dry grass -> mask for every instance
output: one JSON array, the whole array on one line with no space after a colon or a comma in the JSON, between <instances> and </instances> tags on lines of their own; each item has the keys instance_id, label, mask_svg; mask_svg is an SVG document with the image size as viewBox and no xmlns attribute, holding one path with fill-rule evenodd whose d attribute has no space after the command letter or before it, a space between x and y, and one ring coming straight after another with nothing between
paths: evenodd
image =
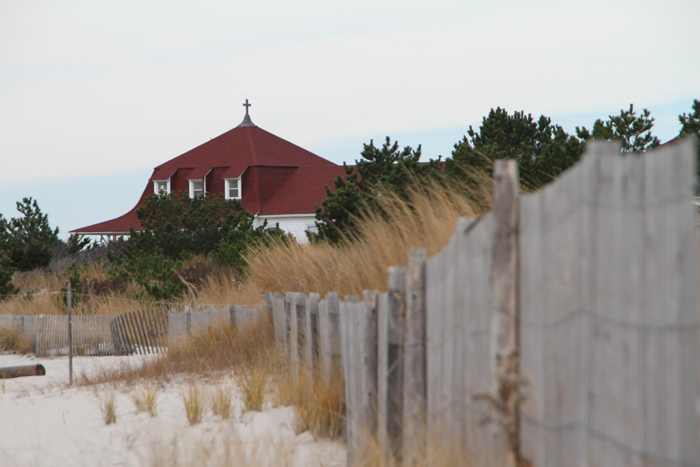
<instances>
[{"instance_id":1,"label":"dry grass","mask_svg":"<svg viewBox=\"0 0 700 467\"><path fill-rule=\"evenodd\" d=\"M200 423L203 417L206 406L206 399L203 388L198 383L191 381L188 386L187 391L181 394L187 418L190 425L194 425Z\"/></svg>"},{"instance_id":2,"label":"dry grass","mask_svg":"<svg viewBox=\"0 0 700 467\"><path fill-rule=\"evenodd\" d=\"M157 416L158 388L155 384L149 384L144 387L133 391L131 395L131 398L138 412L142 412L146 411L153 417Z\"/></svg>"},{"instance_id":3,"label":"dry grass","mask_svg":"<svg viewBox=\"0 0 700 467\"><path fill-rule=\"evenodd\" d=\"M230 417L232 410L232 402L233 394L230 387L225 387L219 384L215 388L210 397L210 404L213 414L221 416L223 420Z\"/></svg>"},{"instance_id":4,"label":"dry grass","mask_svg":"<svg viewBox=\"0 0 700 467\"><path fill-rule=\"evenodd\" d=\"M83 376L78 383L82 385L95 385L109 383L124 383L132 387L141 381L161 381L165 382L178 375L216 376L218 372L255 367L261 365L268 366L278 361L275 344L274 330L271 317L263 313L258 319L245 326L235 327L225 325L182 342L170 344L168 352L155 358L144 362L138 366L123 365L92 377Z\"/></svg>"},{"instance_id":5,"label":"dry grass","mask_svg":"<svg viewBox=\"0 0 700 467\"><path fill-rule=\"evenodd\" d=\"M101 399L100 404L100 408L106 425L114 424L117 420L117 396L116 392L112 391L105 396Z\"/></svg>"},{"instance_id":6,"label":"dry grass","mask_svg":"<svg viewBox=\"0 0 700 467\"><path fill-rule=\"evenodd\" d=\"M332 291L338 292L341 297L350 294L361 295L364 290L387 290L387 267L392 266L406 266L408 249L416 247L426 248L430 257L439 251L449 242L458 218L465 216L474 217L483 213L486 205L485 200L490 200L491 184L490 179L484 175L484 181L478 189L448 181L443 185L436 182L409 191L410 201L406 201L390 193L383 195L382 202L385 216L370 213L366 215L359 229L362 239L340 247L323 244L301 245L296 243L286 244L280 242L270 249L258 249L249 254L250 278L260 290L303 292L317 292L323 295Z\"/></svg>"},{"instance_id":7,"label":"dry grass","mask_svg":"<svg viewBox=\"0 0 700 467\"><path fill-rule=\"evenodd\" d=\"M282 467L294 465L289 452L282 444L259 441L250 442L242 440L235 430L225 436L213 436L208 440L191 437L178 437L167 443L158 442L148 443L146 448L142 453L143 464L152 467L188 467L192 466L213 467L250 467L269 466Z\"/></svg>"},{"instance_id":8,"label":"dry grass","mask_svg":"<svg viewBox=\"0 0 700 467\"><path fill-rule=\"evenodd\" d=\"M33 351L33 344L31 339L23 334L19 328L10 325L0 324L0 351L17 353L22 354L26 354Z\"/></svg>"},{"instance_id":9,"label":"dry grass","mask_svg":"<svg viewBox=\"0 0 700 467\"><path fill-rule=\"evenodd\" d=\"M290 379L286 385L292 389L291 402L294 407L294 427L297 434L308 430L317 438L323 437L334 439L340 438L344 434L345 422L345 406L344 383L339 372L334 372L331 378L323 377L319 371L311 371L303 369L295 380L290 373L286 377Z\"/></svg>"},{"instance_id":10,"label":"dry grass","mask_svg":"<svg viewBox=\"0 0 700 467\"><path fill-rule=\"evenodd\" d=\"M399 467L405 464L417 467L474 467L478 466L491 467L509 465L503 462L488 462L479 465L475 460L473 454L466 449L458 442L445 442L445 438L423 436L422 438L425 442L415 448L411 457L411 462L403 463L391 454L385 454L377 439L373 437L366 438L367 442L360 450L352 453L354 465L378 467Z\"/></svg>"},{"instance_id":11,"label":"dry grass","mask_svg":"<svg viewBox=\"0 0 700 467\"><path fill-rule=\"evenodd\" d=\"M257 365L252 368L239 371L236 375L236 381L242 394L244 405L244 411L261 411L264 401L267 384L269 378L269 374L266 368L261 365Z\"/></svg>"},{"instance_id":12,"label":"dry grass","mask_svg":"<svg viewBox=\"0 0 700 467\"><path fill-rule=\"evenodd\" d=\"M66 307L60 290L66 287L68 276L66 271L52 272L47 269L26 272L17 272L12 283L21 288L24 294L0 301L0 314L29 315L61 315L66 313ZM187 283L188 291L182 298L167 303L177 307L200 304L221 306L232 304L263 304L264 291L258 288L254 281L243 283L239 282L237 273L229 268L212 268L215 273L203 278L201 284ZM82 282L89 288L81 295L74 293L73 313L77 315L86 314L90 315L115 314L128 312L154 303L133 298L141 289L134 284L128 284L123 294L110 289L106 294L100 291L100 284L109 284L111 280L103 264L86 263L81 271ZM203 262L212 266L211 261L198 256L190 261L197 266Z\"/></svg>"}]
</instances>

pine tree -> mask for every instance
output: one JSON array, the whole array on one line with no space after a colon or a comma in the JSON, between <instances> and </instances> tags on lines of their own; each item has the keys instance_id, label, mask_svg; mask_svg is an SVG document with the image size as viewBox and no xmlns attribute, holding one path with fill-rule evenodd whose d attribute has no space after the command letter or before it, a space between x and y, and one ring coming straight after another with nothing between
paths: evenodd
<instances>
[{"instance_id":1,"label":"pine tree","mask_svg":"<svg viewBox=\"0 0 700 467\"><path fill-rule=\"evenodd\" d=\"M653 136L651 132L655 120L647 109L643 109L642 114L638 116L635 111L633 104L630 104L629 111L621 110L620 115L616 116L610 115L605 122L599 119L594 122L592 131L589 131L586 127L576 128L577 136L585 141L594 140L615 140L621 142L623 153L638 152L644 152L657 147L660 143L657 137Z\"/></svg>"},{"instance_id":2,"label":"pine tree","mask_svg":"<svg viewBox=\"0 0 700 467\"><path fill-rule=\"evenodd\" d=\"M507 110L497 107L489 112L488 116L483 118L482 123L477 131L471 125L465 137L453 147L452 158L446 162L446 172L459 176L460 172L459 167L465 165L485 172L492 176L493 163L499 159L514 159L518 161L521 184L531 189L536 189L549 182L579 159L583 151L583 144L575 137L569 135L558 125L552 125L549 117L541 116L536 122L530 114L526 114L522 111L517 111L510 115Z\"/></svg>"},{"instance_id":3,"label":"pine tree","mask_svg":"<svg viewBox=\"0 0 700 467\"><path fill-rule=\"evenodd\" d=\"M356 165L352 168L344 164L345 178L338 176L334 182L335 192L326 187L327 197L320 206L316 206L316 225L319 233L308 234L312 240L325 240L331 243L341 242L343 238L354 239L357 235L356 228L358 220L364 210L378 210L378 198L382 189L390 189L405 198L408 185L415 179L437 169L438 160L425 164L420 164L421 145L414 149L408 145L401 150L398 141L392 142L388 135L381 148L374 145L373 140L368 144L364 144L360 160L356 160Z\"/></svg>"}]
</instances>

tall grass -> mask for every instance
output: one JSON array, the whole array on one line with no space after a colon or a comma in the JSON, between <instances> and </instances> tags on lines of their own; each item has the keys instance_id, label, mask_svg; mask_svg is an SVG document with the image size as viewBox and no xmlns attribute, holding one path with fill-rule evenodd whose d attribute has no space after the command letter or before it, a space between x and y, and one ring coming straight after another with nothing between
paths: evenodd
<instances>
[{"instance_id":1,"label":"tall grass","mask_svg":"<svg viewBox=\"0 0 700 467\"><path fill-rule=\"evenodd\" d=\"M290 380L284 383L292 390L288 396L294 408L294 428L297 434L309 430L317 438L323 437L334 439L342 437L345 429L345 405L344 382L339 372L333 372L330 378L323 376L318 370L301 369L296 378L289 372L284 376Z\"/></svg>"},{"instance_id":2,"label":"tall grass","mask_svg":"<svg viewBox=\"0 0 700 467\"><path fill-rule=\"evenodd\" d=\"M341 296L352 294L360 295L364 290L371 289L383 291L387 286L387 267L392 266L405 266L407 262L407 250L417 247L427 249L430 256L438 252L449 242L458 219L464 216L475 217L483 213L490 204L492 183L488 176L475 174L483 180L477 187L448 180L434 181L415 186L408 190L409 201L405 200L390 192L382 193L381 204L384 215L371 212L366 213L359 226L360 239L339 247L321 243L305 245L279 242L271 248L258 248L248 255L250 279L260 290L327 293L334 290Z\"/></svg>"},{"instance_id":3,"label":"tall grass","mask_svg":"<svg viewBox=\"0 0 700 467\"><path fill-rule=\"evenodd\" d=\"M32 340L21 332L21 330L17 327L5 324L0 324L0 351L14 352L17 353L24 354L32 352L33 348Z\"/></svg>"}]
</instances>

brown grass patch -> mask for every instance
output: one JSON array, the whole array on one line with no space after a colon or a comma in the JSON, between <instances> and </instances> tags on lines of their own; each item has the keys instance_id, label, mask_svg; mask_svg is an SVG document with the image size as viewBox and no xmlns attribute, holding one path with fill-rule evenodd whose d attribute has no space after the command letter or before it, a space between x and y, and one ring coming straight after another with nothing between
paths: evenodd
<instances>
[{"instance_id":1,"label":"brown grass patch","mask_svg":"<svg viewBox=\"0 0 700 467\"><path fill-rule=\"evenodd\" d=\"M295 382L292 374L284 375L292 380L287 383L292 389L291 402L294 408L294 427L297 434L308 430L317 438L322 437L336 439L344 436L345 422L345 405L344 382L339 372L333 372L333 376L329 378L325 377L318 371L310 371L302 368Z\"/></svg>"},{"instance_id":2,"label":"brown grass patch","mask_svg":"<svg viewBox=\"0 0 700 467\"><path fill-rule=\"evenodd\" d=\"M259 290L302 292L317 292L323 295L334 290L341 296L353 294L361 295L364 290L387 290L387 267L392 266L407 266L407 251L411 248L426 248L430 257L438 252L449 242L458 218L465 216L475 217L483 213L491 195L491 180L484 175L482 184L477 188L447 180L442 184L435 181L409 189L410 201L406 201L390 192L382 195L382 205L385 215L367 213L359 228L361 239L339 247L321 243L302 245L294 243L286 244L279 242L271 248L260 248L252 251L248 256L251 280Z\"/></svg>"},{"instance_id":3,"label":"brown grass patch","mask_svg":"<svg viewBox=\"0 0 700 467\"><path fill-rule=\"evenodd\" d=\"M21 330L17 327L5 324L0 324L0 351L24 354L31 353L34 347L31 339L28 337L22 334Z\"/></svg>"},{"instance_id":4,"label":"brown grass patch","mask_svg":"<svg viewBox=\"0 0 700 467\"><path fill-rule=\"evenodd\" d=\"M80 381L80 385L91 385L120 382L134 386L138 381L159 380L166 381L177 375L214 375L219 372L242 368L249 368L264 365L277 361L273 323L269 314L261 314L257 320L251 321L248 325L237 327L223 324L219 327L179 343L171 343L167 353L147 361L136 367L123 365L115 369L107 370L94 377L83 376Z\"/></svg>"}]
</instances>

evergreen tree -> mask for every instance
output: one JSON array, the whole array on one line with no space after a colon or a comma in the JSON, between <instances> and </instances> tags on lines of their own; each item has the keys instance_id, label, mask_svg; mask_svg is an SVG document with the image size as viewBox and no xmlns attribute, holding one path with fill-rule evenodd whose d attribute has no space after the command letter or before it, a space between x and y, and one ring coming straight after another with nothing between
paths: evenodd
<instances>
[{"instance_id":1,"label":"evergreen tree","mask_svg":"<svg viewBox=\"0 0 700 467\"><path fill-rule=\"evenodd\" d=\"M52 256L50 248L58 242L59 229L51 229L47 215L42 213L37 202L30 197L16 203L17 209L22 215L21 217L13 218L8 221L0 213L0 253L4 253L10 260L13 268L23 271L27 271L40 267L48 266Z\"/></svg>"},{"instance_id":2,"label":"evergreen tree","mask_svg":"<svg viewBox=\"0 0 700 467\"><path fill-rule=\"evenodd\" d=\"M591 131L584 127L576 127L577 136L585 141L594 140L615 140L621 142L623 153L638 152L644 152L657 147L660 143L657 137L653 136L651 132L655 120L647 109L643 109L642 115L637 115L632 104L630 104L629 110L621 110L618 116L610 115L606 121L596 120Z\"/></svg>"},{"instance_id":3,"label":"evergreen tree","mask_svg":"<svg viewBox=\"0 0 700 467\"><path fill-rule=\"evenodd\" d=\"M18 292L18 289L13 285L12 280L16 269L12 265L11 260L5 256L0 251L0 301Z\"/></svg>"},{"instance_id":4,"label":"evergreen tree","mask_svg":"<svg viewBox=\"0 0 700 467\"><path fill-rule=\"evenodd\" d=\"M460 177L459 167L463 165L482 170L491 176L494 161L500 159L514 159L518 161L520 176L522 185L532 189L536 189L547 183L577 161L583 152L583 143L573 136L568 135L559 125L552 125L549 117L541 116L536 122L530 114L526 114L522 111L517 111L510 115L507 110L497 107L489 112L488 116L483 118L482 123L477 131L471 125L465 137L453 147L452 158L446 161L446 172Z\"/></svg>"},{"instance_id":5,"label":"evergreen tree","mask_svg":"<svg viewBox=\"0 0 700 467\"><path fill-rule=\"evenodd\" d=\"M222 195L191 198L185 194L160 194L147 197L144 204L136 210L143 229L138 232L131 228L129 244L118 255L107 255L116 266L110 273L114 279L123 285L132 280L141 285L146 295L158 300L165 300L180 296L186 290L177 272L193 255L210 255L216 263L236 268L242 274L246 265L244 257L249 248L260 244L269 245L273 238L286 239L285 233L278 228L268 229L266 223L258 228L253 227L254 217L242 207L240 200L225 200Z\"/></svg>"},{"instance_id":6,"label":"evergreen tree","mask_svg":"<svg viewBox=\"0 0 700 467\"><path fill-rule=\"evenodd\" d=\"M690 113L684 113L679 116L679 121L681 124L681 130L679 136L682 137L689 135L694 135L696 139L698 154L697 164L698 176L700 179L700 100L694 99Z\"/></svg>"},{"instance_id":7,"label":"evergreen tree","mask_svg":"<svg viewBox=\"0 0 700 467\"><path fill-rule=\"evenodd\" d=\"M339 175L334 182L335 193L326 186L327 197L320 206L316 206L316 225L319 233L308 235L313 240L321 239L334 243L340 242L343 237L356 238L356 223L363 210L370 209L374 210L378 209L377 199L382 189L391 189L401 196L406 197L406 189L412 180L438 170L439 161L432 161L427 164L420 164L421 150L420 144L415 150L409 146L400 149L398 141L392 142L388 135L381 148L374 145L373 140L368 144L364 144L360 160L356 160L354 168L344 165L345 179Z\"/></svg>"}]
</instances>

